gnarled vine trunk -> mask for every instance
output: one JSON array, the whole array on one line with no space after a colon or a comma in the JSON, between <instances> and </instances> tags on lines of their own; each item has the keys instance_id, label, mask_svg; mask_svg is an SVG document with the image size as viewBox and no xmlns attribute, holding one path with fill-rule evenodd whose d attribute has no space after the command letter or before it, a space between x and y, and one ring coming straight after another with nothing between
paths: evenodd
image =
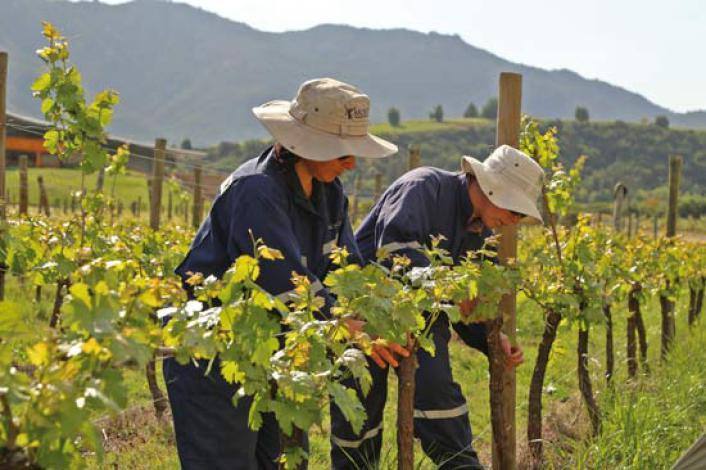
<instances>
[{"instance_id":1,"label":"gnarled vine trunk","mask_svg":"<svg viewBox=\"0 0 706 470\"><path fill-rule=\"evenodd\" d=\"M592 385L588 368L588 344L590 328L587 323L584 328L579 327L577 352L578 360L578 370L579 388L584 401L587 407L591 422L593 435L596 436L600 431L600 412L592 390Z\"/></svg>"},{"instance_id":2,"label":"gnarled vine trunk","mask_svg":"<svg viewBox=\"0 0 706 470\"><path fill-rule=\"evenodd\" d=\"M417 365L416 352L416 348L414 344L410 348L411 354L407 357L402 357L396 370L398 378L397 433L398 457L398 470L412 470L414 467L414 413L415 379Z\"/></svg>"},{"instance_id":3,"label":"gnarled vine trunk","mask_svg":"<svg viewBox=\"0 0 706 470\"><path fill-rule=\"evenodd\" d=\"M614 350L613 327L611 305L606 301L603 306L603 311L606 322L606 342L605 346L606 352L606 370L605 374L606 380L610 385L614 372Z\"/></svg>"},{"instance_id":4,"label":"gnarled vine trunk","mask_svg":"<svg viewBox=\"0 0 706 470\"><path fill-rule=\"evenodd\" d=\"M512 463L514 459L512 448L509 448L507 434L513 431L512 427L506 428L507 420L505 415L503 403L503 383L505 368L504 354L500 341L500 334L502 326L502 317L486 322L487 330L487 338L489 354L489 386L491 413L491 422L493 437L493 469L500 470L513 470Z\"/></svg>"},{"instance_id":5,"label":"gnarled vine trunk","mask_svg":"<svg viewBox=\"0 0 706 470\"><path fill-rule=\"evenodd\" d=\"M283 452L289 448L305 448L305 434L299 427L294 426L292 430L292 435L287 435L280 431L280 447ZM308 461L304 460L295 467L296 470L305 470L308 465ZM280 462L278 466L280 470L285 468L284 462Z\"/></svg>"},{"instance_id":6,"label":"gnarled vine trunk","mask_svg":"<svg viewBox=\"0 0 706 470\"><path fill-rule=\"evenodd\" d=\"M542 421L542 395L545 376L549 358L553 344L556 338L558 326L561 320L561 316L558 312L550 311L547 315L545 322L545 326L542 338L538 348L538 353L530 385L529 396L527 433L530 452L530 467L533 469L541 469L543 458Z\"/></svg>"}]
</instances>

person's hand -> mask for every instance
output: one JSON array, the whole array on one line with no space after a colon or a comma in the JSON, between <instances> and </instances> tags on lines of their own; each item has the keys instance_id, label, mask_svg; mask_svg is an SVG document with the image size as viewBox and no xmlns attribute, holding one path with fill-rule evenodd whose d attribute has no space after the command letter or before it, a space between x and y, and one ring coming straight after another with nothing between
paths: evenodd
<instances>
[{"instance_id":1,"label":"person's hand","mask_svg":"<svg viewBox=\"0 0 706 470\"><path fill-rule=\"evenodd\" d=\"M377 365L382 368L386 368L388 364L397 368L399 364L395 356L396 353L403 357L407 357L411 354L408 349L399 344L390 342L385 342L379 339L374 339L372 349L370 356ZM354 335L358 332L362 332L365 322L360 320L351 319L347 319L346 324L349 331Z\"/></svg>"},{"instance_id":2,"label":"person's hand","mask_svg":"<svg viewBox=\"0 0 706 470\"><path fill-rule=\"evenodd\" d=\"M501 347L505 355L505 360L506 368L510 369L519 365L524 362L523 352L521 347L518 345L513 347L509 339L505 334L501 332L500 335L500 341Z\"/></svg>"},{"instance_id":3,"label":"person's hand","mask_svg":"<svg viewBox=\"0 0 706 470\"><path fill-rule=\"evenodd\" d=\"M410 354L409 350L397 343L389 342L383 342L379 340L374 341L372 351L370 355L374 362L381 368L386 368L388 364L394 367L398 367L399 364L394 354L398 354L403 357L408 357Z\"/></svg>"},{"instance_id":4,"label":"person's hand","mask_svg":"<svg viewBox=\"0 0 706 470\"><path fill-rule=\"evenodd\" d=\"M478 297L471 299L465 299L459 303L460 312L463 317L467 317L471 315L471 314L479 303Z\"/></svg>"}]
</instances>

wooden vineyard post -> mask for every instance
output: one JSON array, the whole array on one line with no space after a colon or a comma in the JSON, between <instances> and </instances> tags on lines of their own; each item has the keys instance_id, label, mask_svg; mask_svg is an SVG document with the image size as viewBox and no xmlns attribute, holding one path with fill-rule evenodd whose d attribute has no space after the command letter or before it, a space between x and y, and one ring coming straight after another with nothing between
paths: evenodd
<instances>
[{"instance_id":1,"label":"wooden vineyard post","mask_svg":"<svg viewBox=\"0 0 706 470\"><path fill-rule=\"evenodd\" d=\"M167 217L167 219L171 221L171 220L173 216L173 195L171 190L169 190L168 193Z\"/></svg>"},{"instance_id":2,"label":"wooden vineyard post","mask_svg":"<svg viewBox=\"0 0 706 470\"><path fill-rule=\"evenodd\" d=\"M374 197L374 201L378 200L382 194L382 173L376 173L375 176L375 184Z\"/></svg>"},{"instance_id":3,"label":"wooden vineyard post","mask_svg":"<svg viewBox=\"0 0 706 470\"><path fill-rule=\"evenodd\" d=\"M159 230L160 224L161 206L165 156L166 150L166 140L162 138L158 138L155 142L154 156L151 182L150 186L151 190L150 201L150 226L154 231Z\"/></svg>"},{"instance_id":4,"label":"wooden vineyard post","mask_svg":"<svg viewBox=\"0 0 706 470\"><path fill-rule=\"evenodd\" d=\"M615 231L618 232L622 231L623 225L623 211L628 192L627 188L622 182L618 182L614 188L614 196L613 219L613 226Z\"/></svg>"},{"instance_id":5,"label":"wooden vineyard post","mask_svg":"<svg viewBox=\"0 0 706 470\"><path fill-rule=\"evenodd\" d=\"M9 198L9 194L6 190L6 91L7 75L8 55L5 51L0 51L0 245L5 236L4 232L5 222L7 215L7 205ZM0 301L4 300L6 265L0 260Z\"/></svg>"},{"instance_id":6,"label":"wooden vineyard post","mask_svg":"<svg viewBox=\"0 0 706 470\"><path fill-rule=\"evenodd\" d=\"M27 171L28 159L27 155L20 155L19 160L19 215L28 215L28 176Z\"/></svg>"},{"instance_id":7,"label":"wooden vineyard post","mask_svg":"<svg viewBox=\"0 0 706 470\"><path fill-rule=\"evenodd\" d=\"M514 344L516 333L516 295L514 291L502 297L499 307L498 317L487 322L490 370L490 393L492 436L493 470L514 470L516 466L516 442L515 419L516 389L515 370L506 370L504 356L500 343L500 331L504 332ZM502 72L500 76L496 139L496 146L507 145L517 148L519 144L520 123L521 119L522 74ZM501 263L506 264L517 256L517 225L501 227L499 232L501 236L498 256Z\"/></svg>"},{"instance_id":8,"label":"wooden vineyard post","mask_svg":"<svg viewBox=\"0 0 706 470\"><path fill-rule=\"evenodd\" d=\"M362 180L361 175L357 175L355 179L354 186L353 204L351 212L351 224L356 224L358 219L359 210L360 204L360 200Z\"/></svg>"},{"instance_id":9,"label":"wooden vineyard post","mask_svg":"<svg viewBox=\"0 0 706 470\"><path fill-rule=\"evenodd\" d=\"M194 169L194 177L193 200L193 207L192 226L196 229L198 229L202 219L203 215L202 179L202 170L201 166L196 166Z\"/></svg>"},{"instance_id":10,"label":"wooden vineyard post","mask_svg":"<svg viewBox=\"0 0 706 470\"><path fill-rule=\"evenodd\" d=\"M164 164L166 149L166 139L158 138L155 142L154 156L150 188L151 192L150 197L150 228L155 231L158 231L160 227L160 221L163 177L164 171ZM156 363L154 357L146 364L146 376L157 418L161 419L167 409L166 399L158 384L156 376ZM157 321L156 314L153 319Z\"/></svg>"},{"instance_id":11,"label":"wooden vineyard post","mask_svg":"<svg viewBox=\"0 0 706 470\"><path fill-rule=\"evenodd\" d=\"M419 145L410 145L408 151L409 155L408 156L408 170L412 170L421 166L421 150Z\"/></svg>"},{"instance_id":12,"label":"wooden vineyard post","mask_svg":"<svg viewBox=\"0 0 706 470\"><path fill-rule=\"evenodd\" d=\"M43 178L40 174L38 177L37 175L37 180L39 191L39 195L38 212L40 213L43 211L46 216L50 216L50 207L45 185L44 184Z\"/></svg>"},{"instance_id":13,"label":"wooden vineyard post","mask_svg":"<svg viewBox=\"0 0 706 470\"><path fill-rule=\"evenodd\" d=\"M683 160L681 156L674 155L669 158L669 202L667 215L666 234L668 238L674 237L676 233L678 201L681 172ZM665 359L673 341L675 333L675 326L676 324L674 315L675 303L665 295L661 294L660 301L662 320L661 351L661 359ZM666 289L670 288L669 281L667 281Z\"/></svg>"},{"instance_id":14,"label":"wooden vineyard post","mask_svg":"<svg viewBox=\"0 0 706 470\"><path fill-rule=\"evenodd\" d=\"M667 216L666 237L672 237L676 235L677 217L678 199L682 165L683 161L681 156L676 155L669 158L669 202Z\"/></svg>"}]
</instances>

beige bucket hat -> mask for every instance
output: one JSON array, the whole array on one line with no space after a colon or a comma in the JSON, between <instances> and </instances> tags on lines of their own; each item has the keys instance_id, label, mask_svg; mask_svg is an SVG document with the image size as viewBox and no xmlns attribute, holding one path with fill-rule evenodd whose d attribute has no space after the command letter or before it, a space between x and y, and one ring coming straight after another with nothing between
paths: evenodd
<instances>
[{"instance_id":1,"label":"beige bucket hat","mask_svg":"<svg viewBox=\"0 0 706 470\"><path fill-rule=\"evenodd\" d=\"M494 205L504 209L520 213L542 222L542 218L536 202L541 193L544 172L540 165L524 153L508 145L501 145L483 162L469 156L463 156L461 164L463 171L474 175L479 183L481 189Z\"/></svg>"},{"instance_id":2,"label":"beige bucket hat","mask_svg":"<svg viewBox=\"0 0 706 470\"><path fill-rule=\"evenodd\" d=\"M295 98L291 101L277 100L268 102L252 109L255 116L278 142L292 152L304 158L319 161L327 161L350 155L359 157L378 158L386 157L397 152L397 146L389 142L368 133L370 102L369 97L353 86L330 78L318 78L306 82L301 85Z\"/></svg>"}]
</instances>

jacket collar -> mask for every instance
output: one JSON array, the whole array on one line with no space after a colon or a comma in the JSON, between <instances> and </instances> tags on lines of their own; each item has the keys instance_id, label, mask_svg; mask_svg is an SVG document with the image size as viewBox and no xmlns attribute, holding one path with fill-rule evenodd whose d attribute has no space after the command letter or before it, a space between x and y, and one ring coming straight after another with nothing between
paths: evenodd
<instances>
[{"instance_id":1,"label":"jacket collar","mask_svg":"<svg viewBox=\"0 0 706 470\"><path fill-rule=\"evenodd\" d=\"M459 202L461 210L460 215L465 227L466 231L474 233L482 233L485 227L480 217L473 215L474 209L469 196L468 187L468 179L465 172L463 172L458 175L459 185Z\"/></svg>"}]
</instances>

